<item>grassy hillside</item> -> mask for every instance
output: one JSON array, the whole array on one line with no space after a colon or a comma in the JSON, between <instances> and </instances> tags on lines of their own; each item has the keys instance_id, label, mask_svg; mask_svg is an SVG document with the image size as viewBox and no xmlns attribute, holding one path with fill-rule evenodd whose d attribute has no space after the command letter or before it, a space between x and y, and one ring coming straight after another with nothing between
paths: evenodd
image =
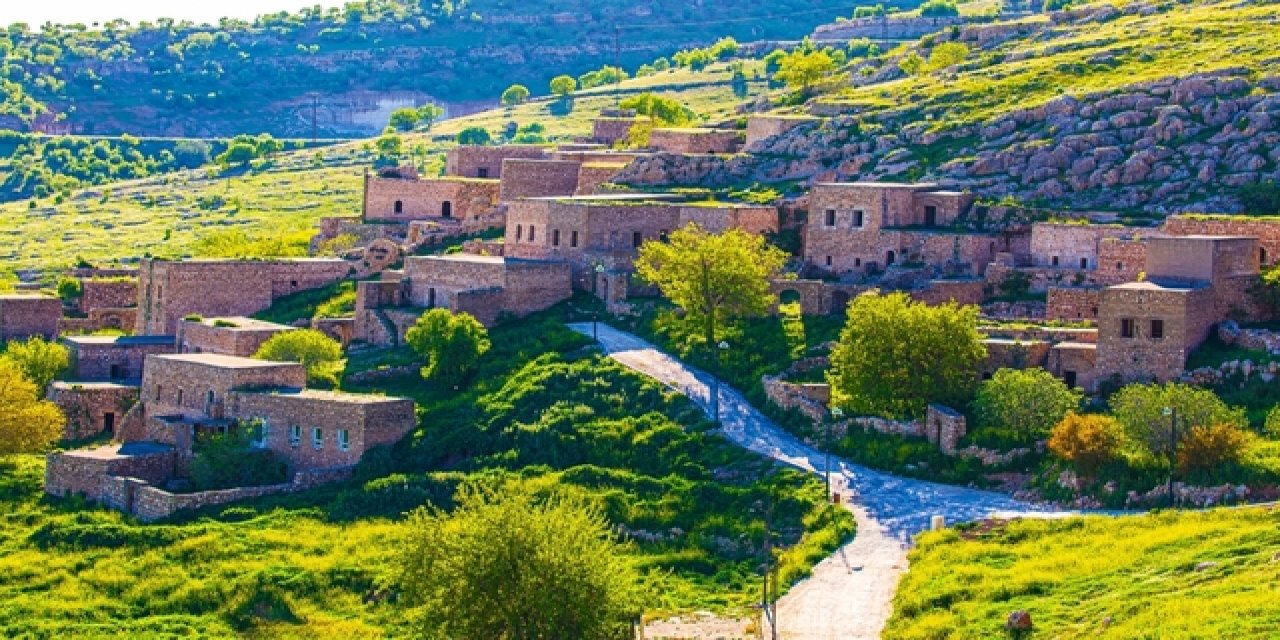
<instances>
[{"instance_id":1,"label":"grassy hillside","mask_svg":"<svg viewBox=\"0 0 1280 640\"><path fill-rule=\"evenodd\" d=\"M1280 586L1280 513L1273 506L1230 510L1155 514L1117 518L1099 517L1066 521L1026 521L925 534L910 558L911 567L900 586L885 639L972 639L1006 637L1003 626L1010 611L1029 610L1035 626L1034 638L1145 638L1176 639L1273 637L1280 624L1280 610L1274 598Z\"/></svg>"},{"instance_id":2,"label":"grassy hillside","mask_svg":"<svg viewBox=\"0 0 1280 640\"><path fill-rule=\"evenodd\" d=\"M0 125L61 132L209 137L268 131L278 136L310 136L314 114L320 135L375 133L382 123L350 118L374 109L379 98L401 103L433 101L459 107L495 103L505 87L520 82L542 93L552 77L564 72L575 76L610 63L631 69L682 48L704 46L725 35L744 40L795 40L852 9L846 2L795 0L734 3L731 17L716 5L665 0L590 2L583 0L458 0L450 3L409 0L363 0L327 10L318 7L261 16L252 22L224 18L218 25L198 25L161 19L132 26L119 20L97 29L81 25L32 27L16 24L0 37Z\"/></svg>"},{"instance_id":3,"label":"grassy hillside","mask_svg":"<svg viewBox=\"0 0 1280 640\"><path fill-rule=\"evenodd\" d=\"M771 501L775 506L775 541L788 548L780 557L782 580L793 582L852 533L852 520L844 510L826 504L819 481L741 450L707 431L713 426L688 400L581 348L587 339L564 328L562 311L494 330L493 349L481 360L473 384L460 390L432 388L413 375L352 389L410 395L419 402L421 429L391 450L368 453L356 480L294 495L214 508L167 523L145 526L78 502L41 499L42 460L31 455L0 459L0 637L250 637L369 638L406 636L407 611L395 604L396 536L402 514L428 501L448 508L455 486L467 480L526 482L538 490L571 490L598 502L632 542L630 557L641 574L650 613L710 610L741 614L755 598L764 528L752 505ZM403 352L360 353L351 367L363 370L413 359Z\"/></svg>"}]
</instances>

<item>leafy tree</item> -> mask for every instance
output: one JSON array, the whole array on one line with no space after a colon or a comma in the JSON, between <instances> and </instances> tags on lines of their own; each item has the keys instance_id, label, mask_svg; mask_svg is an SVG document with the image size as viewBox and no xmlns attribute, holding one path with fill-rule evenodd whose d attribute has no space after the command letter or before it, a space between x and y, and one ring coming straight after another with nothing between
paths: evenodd
<instances>
[{"instance_id":1,"label":"leafy tree","mask_svg":"<svg viewBox=\"0 0 1280 640\"><path fill-rule=\"evenodd\" d=\"M475 366L476 361L490 349L491 345L486 328L469 313L455 314L446 309L435 309L425 312L406 333L406 341L413 350L427 359L427 364L421 370L422 377L427 380L447 385L456 385L462 382Z\"/></svg>"},{"instance_id":2,"label":"leafy tree","mask_svg":"<svg viewBox=\"0 0 1280 640\"><path fill-rule=\"evenodd\" d=\"M565 97L573 93L577 87L577 82L572 76L566 75L561 75L554 78L550 82L550 90L553 95Z\"/></svg>"},{"instance_id":3,"label":"leafy tree","mask_svg":"<svg viewBox=\"0 0 1280 640\"><path fill-rule=\"evenodd\" d=\"M635 570L622 554L622 548L601 510L583 501L561 495L540 500L521 488L492 491L463 487L456 496L457 507L451 514L430 505L413 512L406 523L399 584L409 603L419 606L417 619L424 637L619 640L630 637L630 622L640 611Z\"/></svg>"},{"instance_id":4,"label":"leafy tree","mask_svg":"<svg viewBox=\"0 0 1280 640\"><path fill-rule=\"evenodd\" d=\"M40 399L38 386L25 377L17 365L6 358L0 358L0 457L18 453L34 453L43 450L61 437L66 421L61 411L54 403Z\"/></svg>"},{"instance_id":5,"label":"leafy tree","mask_svg":"<svg viewBox=\"0 0 1280 640\"><path fill-rule=\"evenodd\" d=\"M1075 0L1045 0L1042 4L1042 9L1044 12L1061 11L1071 8L1075 4Z\"/></svg>"},{"instance_id":6,"label":"leafy tree","mask_svg":"<svg viewBox=\"0 0 1280 640\"><path fill-rule=\"evenodd\" d=\"M410 131L416 126L420 118L419 109L407 108L398 108L392 112L389 119L389 127L398 131Z\"/></svg>"},{"instance_id":7,"label":"leafy tree","mask_svg":"<svg viewBox=\"0 0 1280 640\"><path fill-rule=\"evenodd\" d=\"M959 10L955 0L926 0L920 7L921 15L925 17L951 17L959 15Z\"/></svg>"},{"instance_id":8,"label":"leafy tree","mask_svg":"<svg viewBox=\"0 0 1280 640\"><path fill-rule=\"evenodd\" d=\"M509 107L521 104L528 100L530 93L527 87L517 84L511 86L504 91L500 99L502 104Z\"/></svg>"},{"instance_id":9,"label":"leafy tree","mask_svg":"<svg viewBox=\"0 0 1280 640\"><path fill-rule=\"evenodd\" d=\"M852 413L877 415L897 419L922 416L928 404L936 402L959 407L968 402L977 383L977 366L986 354L977 330L977 307L951 304L932 306L912 301L905 293L881 294L872 290L859 296L850 305L847 322L831 357L833 373L829 374L834 402Z\"/></svg>"},{"instance_id":10,"label":"leafy tree","mask_svg":"<svg viewBox=\"0 0 1280 640\"><path fill-rule=\"evenodd\" d=\"M1177 452L1177 466L1180 474L1200 474L1209 478L1226 466L1238 463L1249 445L1251 438L1250 434L1240 427L1232 424L1217 424L1213 425L1193 427L1180 437L1179 448Z\"/></svg>"},{"instance_id":11,"label":"leafy tree","mask_svg":"<svg viewBox=\"0 0 1280 640\"><path fill-rule=\"evenodd\" d=\"M1238 196L1247 213L1272 215L1280 214L1280 185L1274 180L1247 184L1240 187Z\"/></svg>"},{"instance_id":12,"label":"leafy tree","mask_svg":"<svg viewBox=\"0 0 1280 640\"><path fill-rule=\"evenodd\" d=\"M1180 436L1198 427L1209 427L1222 424L1241 427L1247 424L1244 410L1229 407L1213 391L1179 383L1160 384L1135 384L1126 386L1111 397L1110 402L1113 414L1123 426L1129 438L1153 455L1169 457L1171 453L1173 422L1175 418ZM1174 409L1177 415L1165 415L1164 408Z\"/></svg>"},{"instance_id":13,"label":"leafy tree","mask_svg":"<svg viewBox=\"0 0 1280 640\"><path fill-rule=\"evenodd\" d=\"M1264 427L1264 432L1270 437L1280 439L1280 403L1270 410L1265 420Z\"/></svg>"},{"instance_id":14,"label":"leafy tree","mask_svg":"<svg viewBox=\"0 0 1280 640\"><path fill-rule=\"evenodd\" d=\"M578 82L580 89L584 90L607 85L619 83L629 77L626 71L618 67L606 65L597 70L585 73L579 77Z\"/></svg>"},{"instance_id":15,"label":"leafy tree","mask_svg":"<svg viewBox=\"0 0 1280 640\"><path fill-rule=\"evenodd\" d=\"M913 51L901 58L898 64L900 69L908 75L913 76L917 75L923 72L926 66L925 60L917 53Z\"/></svg>"},{"instance_id":16,"label":"leafy tree","mask_svg":"<svg viewBox=\"0 0 1280 640\"><path fill-rule=\"evenodd\" d=\"M247 166L253 160L258 157L257 147L254 143L241 141L231 143L223 153L217 156L216 160L220 165L227 166L233 165L242 166Z\"/></svg>"},{"instance_id":17,"label":"leafy tree","mask_svg":"<svg viewBox=\"0 0 1280 640\"><path fill-rule=\"evenodd\" d=\"M1051 429L1069 413L1079 408L1082 395L1048 372L1039 368L1022 370L1000 369L988 380L979 385L973 404L973 408L979 427L1010 431L1020 439L1033 440L1048 436Z\"/></svg>"},{"instance_id":18,"label":"leafy tree","mask_svg":"<svg viewBox=\"0 0 1280 640\"><path fill-rule=\"evenodd\" d=\"M417 113L417 117L418 121L426 130L430 130L436 121L437 121L445 115L445 111L443 107L432 103L428 103L418 108Z\"/></svg>"},{"instance_id":19,"label":"leafy tree","mask_svg":"<svg viewBox=\"0 0 1280 640\"><path fill-rule=\"evenodd\" d=\"M886 15L886 10L883 4L877 4L873 6L856 6L853 13L853 18L859 18L878 17Z\"/></svg>"},{"instance_id":20,"label":"leafy tree","mask_svg":"<svg viewBox=\"0 0 1280 640\"><path fill-rule=\"evenodd\" d=\"M308 383L332 387L337 386L339 375L343 366L343 354L341 344L322 332L314 329L301 329L277 334L265 342L254 355L255 359L300 363L306 368Z\"/></svg>"},{"instance_id":21,"label":"leafy tree","mask_svg":"<svg viewBox=\"0 0 1280 640\"><path fill-rule=\"evenodd\" d=\"M242 424L224 434L202 436L194 447L195 455L191 463L190 473L193 488L197 490L215 490L246 486L258 486L285 483L288 479L288 465L272 451L252 447L255 431L262 428L261 422Z\"/></svg>"},{"instance_id":22,"label":"leafy tree","mask_svg":"<svg viewBox=\"0 0 1280 640\"><path fill-rule=\"evenodd\" d=\"M1125 434L1120 424L1114 418L1104 415L1082 415L1071 412L1066 415L1052 430L1048 443L1049 450L1056 456L1074 465L1082 474L1093 475L1105 465L1119 457L1121 449L1125 441Z\"/></svg>"},{"instance_id":23,"label":"leafy tree","mask_svg":"<svg viewBox=\"0 0 1280 640\"><path fill-rule=\"evenodd\" d=\"M635 96L628 97L620 102L619 106L624 109L633 109L640 115L650 116L655 123L667 126L681 126L693 122L698 115L680 101L675 99L646 92Z\"/></svg>"},{"instance_id":24,"label":"leafy tree","mask_svg":"<svg viewBox=\"0 0 1280 640\"><path fill-rule=\"evenodd\" d=\"M969 53L969 49L966 45L956 42L948 42L939 44L933 48L930 54L929 63L929 68L934 70L943 69L963 62Z\"/></svg>"},{"instance_id":25,"label":"leafy tree","mask_svg":"<svg viewBox=\"0 0 1280 640\"><path fill-rule=\"evenodd\" d=\"M458 145L486 145L490 143L492 138L487 130L478 126L473 126L464 129L458 133L457 138Z\"/></svg>"},{"instance_id":26,"label":"leafy tree","mask_svg":"<svg viewBox=\"0 0 1280 640\"><path fill-rule=\"evenodd\" d=\"M779 60L779 69L774 75L776 79L792 89L806 94L814 84L822 80L832 73L836 67L836 62L829 53L824 50L814 50L806 51L802 48L798 48Z\"/></svg>"},{"instance_id":27,"label":"leafy tree","mask_svg":"<svg viewBox=\"0 0 1280 640\"><path fill-rule=\"evenodd\" d=\"M9 342L4 350L3 357L19 369L26 379L34 383L41 394L48 387L50 383L68 370L70 365L69 351L65 346L57 342L51 342L37 336L24 341Z\"/></svg>"},{"instance_id":28,"label":"leafy tree","mask_svg":"<svg viewBox=\"0 0 1280 640\"><path fill-rule=\"evenodd\" d=\"M59 298L65 303L69 303L82 296L83 290L80 280L75 278L65 276L60 278L56 286L56 290Z\"/></svg>"},{"instance_id":29,"label":"leafy tree","mask_svg":"<svg viewBox=\"0 0 1280 640\"><path fill-rule=\"evenodd\" d=\"M667 242L649 241L643 243L635 263L637 275L643 280L657 286L665 296L682 309L691 323L699 327L709 349L717 343L717 327L739 318L764 315L776 301L768 282L780 272L788 257L784 252L767 244L762 236L732 228L720 234L710 234L692 223L671 234Z\"/></svg>"},{"instance_id":30,"label":"leafy tree","mask_svg":"<svg viewBox=\"0 0 1280 640\"><path fill-rule=\"evenodd\" d=\"M397 158L403 154L403 138L392 132L386 132L376 140L375 147L380 157L388 160Z\"/></svg>"}]
</instances>

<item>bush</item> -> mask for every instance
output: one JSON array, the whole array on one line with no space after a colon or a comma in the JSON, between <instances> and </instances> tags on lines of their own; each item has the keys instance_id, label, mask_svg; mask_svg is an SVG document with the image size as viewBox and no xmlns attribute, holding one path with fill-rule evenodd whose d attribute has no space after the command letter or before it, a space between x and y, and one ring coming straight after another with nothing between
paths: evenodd
<instances>
[{"instance_id":1,"label":"bush","mask_svg":"<svg viewBox=\"0 0 1280 640\"><path fill-rule=\"evenodd\" d=\"M1270 437L1280 439L1280 403L1270 410L1266 417L1264 427L1264 433Z\"/></svg>"},{"instance_id":2,"label":"bush","mask_svg":"<svg viewBox=\"0 0 1280 640\"><path fill-rule=\"evenodd\" d=\"M1211 426L1197 426L1180 435L1177 463L1179 474L1212 477L1221 473L1223 468L1238 463L1249 443L1249 434L1242 429L1232 424L1216 424Z\"/></svg>"},{"instance_id":3,"label":"bush","mask_svg":"<svg viewBox=\"0 0 1280 640\"><path fill-rule=\"evenodd\" d=\"M204 437L194 445L195 455L191 464L191 489L195 491L214 490L248 486L259 486L281 484L288 480L288 466L270 450L250 448L252 434L249 425L238 425L227 433Z\"/></svg>"},{"instance_id":4,"label":"bush","mask_svg":"<svg viewBox=\"0 0 1280 640\"><path fill-rule=\"evenodd\" d=\"M487 330L472 316L465 313L455 314L445 309L434 309L423 314L406 334L406 341L415 351L428 359L427 365L422 368L421 373L424 379L450 385L460 384L474 367L477 359L488 351L491 345Z\"/></svg>"},{"instance_id":5,"label":"bush","mask_svg":"<svg viewBox=\"0 0 1280 640\"><path fill-rule=\"evenodd\" d=\"M486 145L490 143L492 138L487 130L478 126L473 126L464 129L458 133L457 138L458 145Z\"/></svg>"},{"instance_id":6,"label":"bush","mask_svg":"<svg viewBox=\"0 0 1280 640\"><path fill-rule=\"evenodd\" d=\"M300 329L280 333L265 342L253 356L255 359L301 363L306 369L308 384L317 384L330 387L336 386L343 364L343 354L341 344L324 333L314 329Z\"/></svg>"},{"instance_id":7,"label":"bush","mask_svg":"<svg viewBox=\"0 0 1280 640\"><path fill-rule=\"evenodd\" d=\"M1273 180L1245 185L1240 188L1238 196L1247 213L1258 214L1280 214L1280 184Z\"/></svg>"},{"instance_id":8,"label":"bush","mask_svg":"<svg viewBox=\"0 0 1280 640\"><path fill-rule=\"evenodd\" d=\"M1118 458L1125 439L1123 429L1115 419L1104 415L1081 415L1071 412L1066 415L1052 430L1048 445L1051 452L1056 456L1074 465L1081 473L1092 475L1108 463Z\"/></svg>"},{"instance_id":9,"label":"bush","mask_svg":"<svg viewBox=\"0 0 1280 640\"><path fill-rule=\"evenodd\" d=\"M81 297L83 293L83 288L79 279L68 277L61 277L57 283L56 290L59 297L63 302L68 304Z\"/></svg>"},{"instance_id":10,"label":"bush","mask_svg":"<svg viewBox=\"0 0 1280 640\"><path fill-rule=\"evenodd\" d=\"M1007 432L1017 442L1026 444L1048 436L1050 432L1066 415L1079 407L1082 395L1045 370L1034 368L1025 370L999 369L991 379L981 383L973 403L973 408L979 429Z\"/></svg>"},{"instance_id":11,"label":"bush","mask_svg":"<svg viewBox=\"0 0 1280 640\"><path fill-rule=\"evenodd\" d=\"M959 11L955 0L926 0L920 7L921 15L927 17L950 17L959 15Z\"/></svg>"},{"instance_id":12,"label":"bush","mask_svg":"<svg viewBox=\"0 0 1280 640\"><path fill-rule=\"evenodd\" d=\"M1187 433L1196 428L1224 424L1241 427L1247 423L1243 409L1230 408L1212 391L1178 383L1161 384L1135 384L1124 387L1111 398L1112 413L1123 426L1130 439L1154 456L1169 456L1172 443L1171 427L1176 419L1178 431ZM1165 415L1166 407L1173 410L1170 415Z\"/></svg>"}]
</instances>

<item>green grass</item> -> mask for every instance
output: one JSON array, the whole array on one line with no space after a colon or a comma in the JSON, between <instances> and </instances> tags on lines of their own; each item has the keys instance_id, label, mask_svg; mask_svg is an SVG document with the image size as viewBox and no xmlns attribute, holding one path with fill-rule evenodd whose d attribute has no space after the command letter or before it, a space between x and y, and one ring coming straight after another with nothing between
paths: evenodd
<instances>
[{"instance_id":1,"label":"green grass","mask_svg":"<svg viewBox=\"0 0 1280 640\"><path fill-rule=\"evenodd\" d=\"M563 327L563 309L493 330L493 349L479 361L472 383L460 389L436 388L411 375L349 390L410 395L419 402L420 429L395 447L368 453L354 480L304 492L182 514L168 523L140 526L117 513L41 496L42 458L17 455L0 464L0 637L278 637L363 638L408 636L407 613L391 600L367 603L365 598L393 585L397 528L404 512L428 502L448 507L456 484L467 480L524 481L539 489L578 492L601 504L613 523L656 536L652 541L638 538L628 554L641 574L650 613L707 610L742 615L757 597L755 572L765 531L753 505L771 501L775 506L775 543L787 548L780 559L783 581L794 582L853 533L852 517L844 510L824 504L822 485L813 478L739 449L709 432L712 426L687 399L584 348L587 339ZM385 350L355 358L357 368L412 359L401 350Z\"/></svg>"},{"instance_id":2,"label":"green grass","mask_svg":"<svg viewBox=\"0 0 1280 640\"><path fill-rule=\"evenodd\" d=\"M272 306L254 316L256 319L283 324L293 324L300 320L310 320L314 318L329 318L348 317L353 314L356 298L356 282L345 279L320 288L293 293L276 300Z\"/></svg>"},{"instance_id":3,"label":"green grass","mask_svg":"<svg viewBox=\"0 0 1280 640\"><path fill-rule=\"evenodd\" d=\"M1003 625L1008 613L1023 608L1032 614L1036 638L1145 638L1178 639L1273 637L1280 624L1280 610L1274 599L1280 584L1280 513L1270 507L1185 513L1165 513L1117 518L1095 517L1065 521L1020 521L983 534L979 529L924 534L910 557L911 570L904 575L884 637L888 640L1007 638ZM1196 572L1197 563L1212 562L1217 565Z\"/></svg>"}]
</instances>

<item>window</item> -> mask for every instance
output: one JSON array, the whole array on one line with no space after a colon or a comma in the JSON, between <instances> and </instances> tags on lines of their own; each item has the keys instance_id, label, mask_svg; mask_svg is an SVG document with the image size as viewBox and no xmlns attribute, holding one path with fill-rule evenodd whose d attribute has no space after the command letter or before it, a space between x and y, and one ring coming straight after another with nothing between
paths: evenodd
<instances>
[{"instance_id":1,"label":"window","mask_svg":"<svg viewBox=\"0 0 1280 640\"><path fill-rule=\"evenodd\" d=\"M528 239L531 243L535 241L536 237L536 228L533 224L529 228L529 235Z\"/></svg>"},{"instance_id":2,"label":"window","mask_svg":"<svg viewBox=\"0 0 1280 640\"><path fill-rule=\"evenodd\" d=\"M403 214L403 203L400 199L394 202L394 214Z\"/></svg>"},{"instance_id":3,"label":"window","mask_svg":"<svg viewBox=\"0 0 1280 640\"><path fill-rule=\"evenodd\" d=\"M571 231L570 238L570 246L575 249L578 245L578 232L575 230Z\"/></svg>"},{"instance_id":4,"label":"window","mask_svg":"<svg viewBox=\"0 0 1280 640\"><path fill-rule=\"evenodd\" d=\"M1054 255L1051 259L1051 266L1055 267L1059 266L1059 257Z\"/></svg>"},{"instance_id":5,"label":"window","mask_svg":"<svg viewBox=\"0 0 1280 640\"><path fill-rule=\"evenodd\" d=\"M1119 271L1123 270L1124 266L1123 262L1117 262L1115 267L1117 271Z\"/></svg>"},{"instance_id":6,"label":"window","mask_svg":"<svg viewBox=\"0 0 1280 640\"><path fill-rule=\"evenodd\" d=\"M1160 340L1164 338L1164 321L1160 319L1155 319L1151 321L1150 330L1150 337L1154 340Z\"/></svg>"},{"instance_id":7,"label":"window","mask_svg":"<svg viewBox=\"0 0 1280 640\"><path fill-rule=\"evenodd\" d=\"M1076 371L1067 370L1063 372L1063 378L1065 383L1068 387L1075 388L1077 385L1077 378L1078 376Z\"/></svg>"},{"instance_id":8,"label":"window","mask_svg":"<svg viewBox=\"0 0 1280 640\"><path fill-rule=\"evenodd\" d=\"M265 419L261 419L254 422L253 431L253 439L252 446L259 448L266 448L268 440L268 424Z\"/></svg>"},{"instance_id":9,"label":"window","mask_svg":"<svg viewBox=\"0 0 1280 640\"><path fill-rule=\"evenodd\" d=\"M1136 324L1134 319L1130 318L1121 319L1121 338L1133 338L1135 335Z\"/></svg>"},{"instance_id":10,"label":"window","mask_svg":"<svg viewBox=\"0 0 1280 640\"><path fill-rule=\"evenodd\" d=\"M517 225L516 230L516 240L518 241L522 240L523 234L523 225Z\"/></svg>"},{"instance_id":11,"label":"window","mask_svg":"<svg viewBox=\"0 0 1280 640\"><path fill-rule=\"evenodd\" d=\"M864 212L861 210L855 210L853 213L853 220L852 227L856 228L860 228L864 226Z\"/></svg>"},{"instance_id":12,"label":"window","mask_svg":"<svg viewBox=\"0 0 1280 640\"><path fill-rule=\"evenodd\" d=\"M1080 269L1087 269L1088 267L1088 259L1086 258L1081 258L1080 261Z\"/></svg>"},{"instance_id":13,"label":"window","mask_svg":"<svg viewBox=\"0 0 1280 640\"><path fill-rule=\"evenodd\" d=\"M833 260L832 256L826 256L825 259L825 265L829 267L833 265Z\"/></svg>"},{"instance_id":14,"label":"window","mask_svg":"<svg viewBox=\"0 0 1280 640\"><path fill-rule=\"evenodd\" d=\"M319 450L323 448L323 430L317 427L313 427L312 434L312 445L314 449Z\"/></svg>"},{"instance_id":15,"label":"window","mask_svg":"<svg viewBox=\"0 0 1280 640\"><path fill-rule=\"evenodd\" d=\"M184 393L183 389L178 389L176 396L176 404L179 406L183 405Z\"/></svg>"},{"instance_id":16,"label":"window","mask_svg":"<svg viewBox=\"0 0 1280 640\"><path fill-rule=\"evenodd\" d=\"M449 201L443 201L441 207L441 217L446 219L452 217L452 203Z\"/></svg>"},{"instance_id":17,"label":"window","mask_svg":"<svg viewBox=\"0 0 1280 640\"><path fill-rule=\"evenodd\" d=\"M349 436L349 431L346 429L342 429L338 431L338 446L341 451L348 451L350 447Z\"/></svg>"},{"instance_id":18,"label":"window","mask_svg":"<svg viewBox=\"0 0 1280 640\"><path fill-rule=\"evenodd\" d=\"M296 448L300 445L301 437L301 428L297 425L291 425L289 428L289 442L290 446Z\"/></svg>"},{"instance_id":19,"label":"window","mask_svg":"<svg viewBox=\"0 0 1280 640\"><path fill-rule=\"evenodd\" d=\"M886 266L890 266L895 263L896 255L894 251L888 251L886 255Z\"/></svg>"},{"instance_id":20,"label":"window","mask_svg":"<svg viewBox=\"0 0 1280 640\"><path fill-rule=\"evenodd\" d=\"M667 243L669 239L669 232L666 230L661 230L659 234L659 240L664 243Z\"/></svg>"},{"instance_id":21,"label":"window","mask_svg":"<svg viewBox=\"0 0 1280 640\"><path fill-rule=\"evenodd\" d=\"M552 245L558 247L560 244L560 229L556 229L552 231Z\"/></svg>"},{"instance_id":22,"label":"window","mask_svg":"<svg viewBox=\"0 0 1280 640\"><path fill-rule=\"evenodd\" d=\"M159 401L161 400L163 393L163 385L156 385L154 400Z\"/></svg>"},{"instance_id":23,"label":"window","mask_svg":"<svg viewBox=\"0 0 1280 640\"><path fill-rule=\"evenodd\" d=\"M860 258L855 258L855 267L860 267L862 266L862 262Z\"/></svg>"},{"instance_id":24,"label":"window","mask_svg":"<svg viewBox=\"0 0 1280 640\"><path fill-rule=\"evenodd\" d=\"M479 167L477 170L477 178L489 178L489 169L486 167Z\"/></svg>"},{"instance_id":25,"label":"window","mask_svg":"<svg viewBox=\"0 0 1280 640\"><path fill-rule=\"evenodd\" d=\"M925 226L929 227L933 227L937 225L937 207L930 205L925 207L924 210Z\"/></svg>"},{"instance_id":26,"label":"window","mask_svg":"<svg viewBox=\"0 0 1280 640\"><path fill-rule=\"evenodd\" d=\"M639 248L643 242L643 234L640 232L633 232L633 247Z\"/></svg>"},{"instance_id":27,"label":"window","mask_svg":"<svg viewBox=\"0 0 1280 640\"><path fill-rule=\"evenodd\" d=\"M836 211L830 209L825 211L825 225L828 227L834 227L836 223Z\"/></svg>"}]
</instances>

